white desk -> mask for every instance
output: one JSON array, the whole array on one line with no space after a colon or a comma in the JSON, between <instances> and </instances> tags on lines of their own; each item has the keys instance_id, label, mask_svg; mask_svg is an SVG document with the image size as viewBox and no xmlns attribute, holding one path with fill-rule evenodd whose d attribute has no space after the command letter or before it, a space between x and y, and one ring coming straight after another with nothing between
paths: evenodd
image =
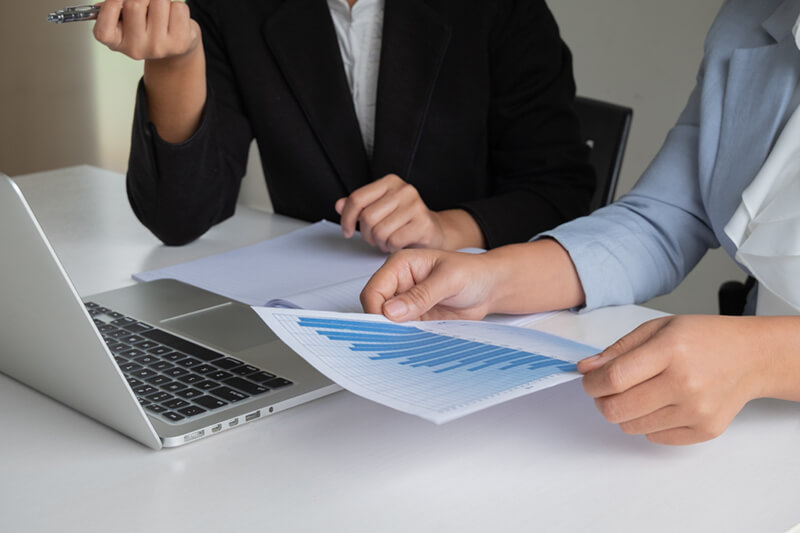
<instances>
[{"instance_id":1,"label":"white desk","mask_svg":"<svg viewBox=\"0 0 800 533\"><path fill-rule=\"evenodd\" d=\"M286 531L407 532L426 531L669 532L784 532L800 520L800 405L766 400L750 403L721 438L701 445L673 449L648 443L644 438L628 436L602 419L577 381L543 391L442 426L396 412L343 392L181 448L154 452L0 374L0 531ZM18 180L80 293L85 295L131 283L129 273L171 264L247 244L300 227L303 223L246 209L187 247L167 249L138 224L128 208L121 175L86 166L22 177ZM598 345L608 343L654 313L631 306L550 320L546 329Z\"/></svg>"}]
</instances>

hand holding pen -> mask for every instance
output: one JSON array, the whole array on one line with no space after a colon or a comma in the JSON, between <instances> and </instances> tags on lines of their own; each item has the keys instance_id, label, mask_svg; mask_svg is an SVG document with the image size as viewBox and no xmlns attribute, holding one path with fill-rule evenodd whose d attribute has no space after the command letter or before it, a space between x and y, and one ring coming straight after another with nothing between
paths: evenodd
<instances>
[{"instance_id":1,"label":"hand holding pen","mask_svg":"<svg viewBox=\"0 0 800 533\"><path fill-rule=\"evenodd\" d=\"M110 48L136 60L144 60L144 81L148 102L148 115L163 140L174 143L187 139L198 127L206 97L205 57L202 45L200 26L191 18L189 8L183 1L159 0L107 0L93 6L81 6L60 10L50 14L48 20L64 22L96 19L93 30L96 40Z\"/></svg>"}]
</instances>

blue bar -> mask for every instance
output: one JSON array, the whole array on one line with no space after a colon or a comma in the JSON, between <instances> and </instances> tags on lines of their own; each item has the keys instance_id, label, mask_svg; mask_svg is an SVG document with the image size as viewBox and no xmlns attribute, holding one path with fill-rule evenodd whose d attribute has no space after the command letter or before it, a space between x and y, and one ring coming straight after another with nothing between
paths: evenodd
<instances>
[{"instance_id":1,"label":"blue bar","mask_svg":"<svg viewBox=\"0 0 800 533\"><path fill-rule=\"evenodd\" d=\"M510 363L501 369L505 370L525 365L525 364L538 362L544 360L555 360L545 356L534 354L532 354L531 357L515 361Z\"/></svg>"},{"instance_id":2,"label":"blue bar","mask_svg":"<svg viewBox=\"0 0 800 533\"><path fill-rule=\"evenodd\" d=\"M424 354L408 358L408 360L401 363L402 364L419 363L412 366L419 366L420 361L425 361L439 357L443 355L448 355L463 352L467 347L467 345L474 344L470 341L460 339L455 343L444 343L431 350Z\"/></svg>"},{"instance_id":3,"label":"blue bar","mask_svg":"<svg viewBox=\"0 0 800 533\"><path fill-rule=\"evenodd\" d=\"M541 368L552 367L558 367L560 362L554 359L550 359L549 361L538 363L531 364L526 370L531 371L536 370Z\"/></svg>"},{"instance_id":4,"label":"blue bar","mask_svg":"<svg viewBox=\"0 0 800 533\"><path fill-rule=\"evenodd\" d=\"M400 349L413 348L425 346L432 346L441 342L445 342L450 337L441 337L433 335L431 336L436 337L438 340L434 342L427 340L411 342L399 341L396 344L397 348ZM384 343L376 343L372 344L362 343L354 343L350 349L353 351L369 351L373 352L384 351L389 347Z\"/></svg>"},{"instance_id":5,"label":"blue bar","mask_svg":"<svg viewBox=\"0 0 800 533\"><path fill-rule=\"evenodd\" d=\"M355 342L361 341L374 342L381 342L394 345L400 339L407 340L421 340L427 338L434 338L437 336L426 333L410 336L402 336L360 333L355 333L336 331L331 331L319 330L316 332L320 335L325 336L332 340Z\"/></svg>"},{"instance_id":6,"label":"blue bar","mask_svg":"<svg viewBox=\"0 0 800 533\"><path fill-rule=\"evenodd\" d=\"M431 367L436 366L467 357L481 352L485 352L487 345L473 342L455 351L451 351L446 357L438 356L432 360L424 360L420 359L421 362L416 362L411 366L418 367L424 366Z\"/></svg>"},{"instance_id":7,"label":"blue bar","mask_svg":"<svg viewBox=\"0 0 800 533\"><path fill-rule=\"evenodd\" d=\"M577 365L573 363L569 363L571 364L563 365L559 366L558 369L564 372L570 372L577 371Z\"/></svg>"},{"instance_id":8,"label":"blue bar","mask_svg":"<svg viewBox=\"0 0 800 533\"><path fill-rule=\"evenodd\" d=\"M442 369L435 370L435 373L440 373L448 371L474 363L485 360L488 356L495 356L507 353L511 353L515 350L505 348L487 345L487 351L481 354L461 360L458 364Z\"/></svg>"},{"instance_id":9,"label":"blue bar","mask_svg":"<svg viewBox=\"0 0 800 533\"><path fill-rule=\"evenodd\" d=\"M500 350L505 350L508 348L502 348L498 346L493 346L486 344L479 344L477 348L464 352L460 352L451 356L433 360L423 364L415 365L413 366L437 366L454 361L462 360L466 357L472 356L479 353L481 358L496 355ZM486 351L487 347L489 350L488 354Z\"/></svg>"},{"instance_id":10,"label":"blue bar","mask_svg":"<svg viewBox=\"0 0 800 533\"><path fill-rule=\"evenodd\" d=\"M394 358L408 357L425 354L431 352L431 344L420 348L404 350L391 350L378 352L376 356L370 356L370 359L376 360ZM438 343L435 345L438 350L458 343L464 342L463 340L446 337L447 341L442 343Z\"/></svg>"},{"instance_id":11,"label":"blue bar","mask_svg":"<svg viewBox=\"0 0 800 533\"><path fill-rule=\"evenodd\" d=\"M515 351L510 354L505 356L500 357L496 357L486 360L484 364L468 369L471 371L475 371L484 369L497 364L515 360L524 357L529 357L531 354L527 352Z\"/></svg>"},{"instance_id":12,"label":"blue bar","mask_svg":"<svg viewBox=\"0 0 800 533\"><path fill-rule=\"evenodd\" d=\"M353 331L382 332L402 334L416 333L422 331L417 328L399 325L378 323L361 321L350 321L331 319L325 319L301 317L298 324L304 327L337 329Z\"/></svg>"}]
</instances>

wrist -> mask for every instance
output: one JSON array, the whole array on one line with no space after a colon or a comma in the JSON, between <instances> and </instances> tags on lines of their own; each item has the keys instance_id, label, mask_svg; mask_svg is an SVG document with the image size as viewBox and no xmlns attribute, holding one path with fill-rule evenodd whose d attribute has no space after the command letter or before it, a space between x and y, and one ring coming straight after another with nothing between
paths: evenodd
<instances>
[{"instance_id":1,"label":"wrist","mask_svg":"<svg viewBox=\"0 0 800 533\"><path fill-rule=\"evenodd\" d=\"M744 329L746 337L750 340L749 351L754 358L751 370L753 378L751 398L766 397L792 401L800 401L800 317L780 316L782 317L753 317L745 318L751 327Z\"/></svg>"},{"instance_id":2,"label":"wrist","mask_svg":"<svg viewBox=\"0 0 800 533\"><path fill-rule=\"evenodd\" d=\"M486 248L485 238L482 231L475 220L469 213L462 209L452 209L438 212L432 212L434 217L436 218L442 234L442 243L438 246L434 246L447 250L456 250L464 248Z\"/></svg>"}]
</instances>

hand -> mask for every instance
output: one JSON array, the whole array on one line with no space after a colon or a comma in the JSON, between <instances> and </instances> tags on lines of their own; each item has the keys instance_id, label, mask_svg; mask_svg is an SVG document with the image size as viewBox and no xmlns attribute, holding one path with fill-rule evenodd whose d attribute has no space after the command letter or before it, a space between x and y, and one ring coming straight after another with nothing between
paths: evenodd
<instances>
[{"instance_id":1,"label":"hand","mask_svg":"<svg viewBox=\"0 0 800 533\"><path fill-rule=\"evenodd\" d=\"M711 439L721 434L747 402L759 396L764 366L764 331L759 329L759 319L735 317L687 316L671 316L647 322L598 355L581 361L577 369L584 374L584 387L606 419L619 425L624 432L631 434L644 434L651 442L674 445L695 443Z\"/></svg>"},{"instance_id":2,"label":"hand","mask_svg":"<svg viewBox=\"0 0 800 533\"><path fill-rule=\"evenodd\" d=\"M463 210L452 210L439 213L429 210L415 188L393 173L356 190L349 196L338 200L334 207L341 216L341 225L345 237L350 238L355 233L356 223L360 224L361 233L366 242L386 252L392 252L409 247L452 249L470 246L483 247L483 235L473 218Z\"/></svg>"},{"instance_id":3,"label":"hand","mask_svg":"<svg viewBox=\"0 0 800 533\"><path fill-rule=\"evenodd\" d=\"M167 59L185 56L197 49L200 42L200 29L197 23L191 19L188 6L182 2L173 2L168 0L114 0L106 0L102 5L94 27L94 36L101 43L134 59L141 60Z\"/></svg>"},{"instance_id":4,"label":"hand","mask_svg":"<svg viewBox=\"0 0 800 533\"><path fill-rule=\"evenodd\" d=\"M495 280L493 269L488 266L484 254L471 254L433 250L405 250L392 255L380 270L373 275L361 293L361 301L366 313L383 314L393 321L453 319L479 319L487 314L490 296Z\"/></svg>"}]
</instances>

